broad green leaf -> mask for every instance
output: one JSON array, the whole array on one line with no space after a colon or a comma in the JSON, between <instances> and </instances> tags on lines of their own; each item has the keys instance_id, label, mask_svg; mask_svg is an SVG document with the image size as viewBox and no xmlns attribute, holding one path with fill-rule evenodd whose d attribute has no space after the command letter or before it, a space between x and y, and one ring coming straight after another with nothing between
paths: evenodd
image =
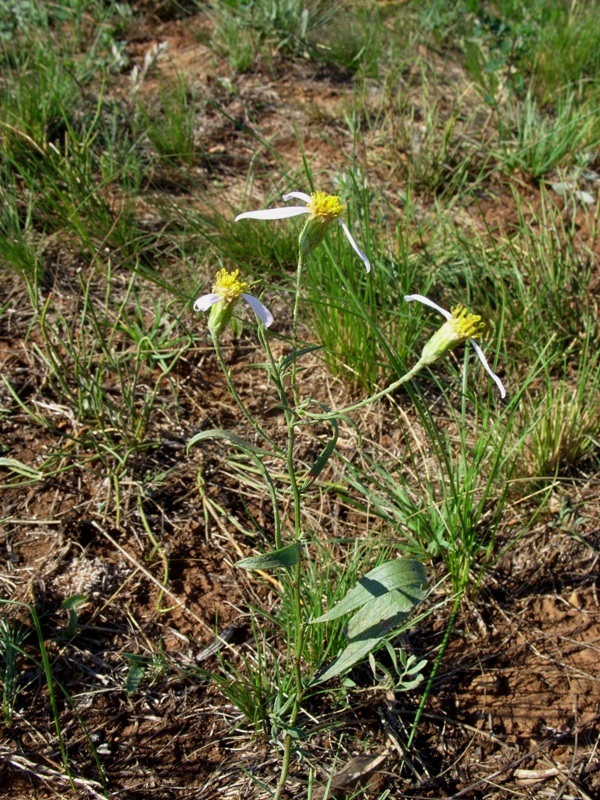
<instances>
[{"instance_id":1,"label":"broad green leaf","mask_svg":"<svg viewBox=\"0 0 600 800\"><path fill-rule=\"evenodd\" d=\"M353 589L327 613L311 621L313 623L330 621L358 609L374 598L379 597L393 590L400 590L413 605L422 598L424 588L427 584L425 569L421 563L413 559L399 558L385 563L373 569L359 580Z\"/></svg>"},{"instance_id":2,"label":"broad green leaf","mask_svg":"<svg viewBox=\"0 0 600 800\"><path fill-rule=\"evenodd\" d=\"M366 639L350 642L342 653L325 672L316 679L315 683L319 683L324 682L348 670L371 652L381 641L381 637L374 637L370 639Z\"/></svg>"},{"instance_id":3,"label":"broad green leaf","mask_svg":"<svg viewBox=\"0 0 600 800\"><path fill-rule=\"evenodd\" d=\"M249 570L264 570L289 567L293 566L299 561L301 549L300 543L295 542L283 548L258 556L246 558L236 563L237 567Z\"/></svg>"},{"instance_id":4,"label":"broad green leaf","mask_svg":"<svg viewBox=\"0 0 600 800\"><path fill-rule=\"evenodd\" d=\"M145 664L132 664L128 671L126 681L126 690L128 694L132 694L136 692L146 671L147 665Z\"/></svg>"},{"instance_id":5,"label":"broad green leaf","mask_svg":"<svg viewBox=\"0 0 600 800\"><path fill-rule=\"evenodd\" d=\"M138 689L147 668L149 666L150 660L146 657L131 653L123 653L123 656L126 658L130 665L126 679L126 690L128 694L132 694Z\"/></svg>"},{"instance_id":6,"label":"broad green leaf","mask_svg":"<svg viewBox=\"0 0 600 800\"><path fill-rule=\"evenodd\" d=\"M381 636L380 630L386 631L400 623L418 602L418 599L414 599L397 590L392 590L378 597L373 598L362 607L351 619L348 624L347 635L349 640L375 635Z\"/></svg>"},{"instance_id":7,"label":"broad green leaf","mask_svg":"<svg viewBox=\"0 0 600 800\"><path fill-rule=\"evenodd\" d=\"M382 640L401 624L417 601L409 604L410 608L406 609L406 596L401 592L393 590L381 596L372 598L352 619L349 626L349 643L343 652L323 674L317 679L317 683L323 682L348 670L381 644Z\"/></svg>"}]
</instances>

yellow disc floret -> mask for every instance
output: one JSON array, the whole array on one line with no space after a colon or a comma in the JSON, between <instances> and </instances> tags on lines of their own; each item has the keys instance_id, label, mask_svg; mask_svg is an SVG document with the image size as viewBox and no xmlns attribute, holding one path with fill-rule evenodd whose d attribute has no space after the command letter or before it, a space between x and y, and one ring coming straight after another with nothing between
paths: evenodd
<instances>
[{"instance_id":1,"label":"yellow disc floret","mask_svg":"<svg viewBox=\"0 0 600 800\"><path fill-rule=\"evenodd\" d=\"M311 194L311 201L309 205L311 216L330 221L340 216L346 208L339 203L339 197L328 195L323 192L315 192Z\"/></svg>"},{"instance_id":2,"label":"yellow disc floret","mask_svg":"<svg viewBox=\"0 0 600 800\"><path fill-rule=\"evenodd\" d=\"M468 312L465 306L459 304L451 308L452 318L449 322L457 338L464 342L470 338L480 338L485 327L485 322L482 321L480 315L476 315Z\"/></svg>"},{"instance_id":3,"label":"yellow disc floret","mask_svg":"<svg viewBox=\"0 0 600 800\"><path fill-rule=\"evenodd\" d=\"M485 323L481 321L481 317L468 312L466 307L462 305L456 305L451 310L452 315L430 339L424 346L421 358L422 364L430 364L436 361L446 353L454 349L468 340L480 337L485 327Z\"/></svg>"},{"instance_id":4,"label":"yellow disc floret","mask_svg":"<svg viewBox=\"0 0 600 800\"><path fill-rule=\"evenodd\" d=\"M248 285L246 282L239 280L239 269L230 273L225 269L221 269L217 274L213 288L213 292L229 302L234 301L247 291Z\"/></svg>"}]
</instances>

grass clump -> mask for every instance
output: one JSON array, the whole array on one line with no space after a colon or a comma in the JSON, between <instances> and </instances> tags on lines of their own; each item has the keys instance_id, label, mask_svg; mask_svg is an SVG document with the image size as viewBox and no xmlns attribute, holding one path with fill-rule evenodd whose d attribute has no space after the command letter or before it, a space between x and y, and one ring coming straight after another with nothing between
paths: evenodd
<instances>
[{"instance_id":1,"label":"grass clump","mask_svg":"<svg viewBox=\"0 0 600 800\"><path fill-rule=\"evenodd\" d=\"M375 7L350 8L344 3L319 0L258 0L251 3L229 0L212 7L208 12L215 29L214 37L217 47L227 55L233 69L244 72L251 68L259 54L270 61L279 54L292 54L335 65L352 72L362 69L372 73L376 68L381 38Z\"/></svg>"},{"instance_id":2,"label":"grass clump","mask_svg":"<svg viewBox=\"0 0 600 800\"><path fill-rule=\"evenodd\" d=\"M172 162L193 166L196 156L195 134L197 127L197 104L193 91L181 76L172 84L162 85L160 91L160 104L159 113L142 103L138 103L138 111L141 116L141 127L149 139L156 153Z\"/></svg>"}]
</instances>

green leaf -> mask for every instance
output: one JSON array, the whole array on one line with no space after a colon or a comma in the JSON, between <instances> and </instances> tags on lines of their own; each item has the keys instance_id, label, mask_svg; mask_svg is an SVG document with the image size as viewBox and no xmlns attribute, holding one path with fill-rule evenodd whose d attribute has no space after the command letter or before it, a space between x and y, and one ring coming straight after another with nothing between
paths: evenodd
<instances>
[{"instance_id":1,"label":"green leaf","mask_svg":"<svg viewBox=\"0 0 600 800\"><path fill-rule=\"evenodd\" d=\"M348 625L347 633L349 641L360 638L376 636L380 638L400 623L418 602L418 600L413 600L403 593L397 590L392 590L378 597L373 598L368 602L353 616Z\"/></svg>"},{"instance_id":2,"label":"green leaf","mask_svg":"<svg viewBox=\"0 0 600 800\"><path fill-rule=\"evenodd\" d=\"M408 610L422 598L427 583L425 569L421 563L413 559L399 558L385 563L375 568L361 578L353 589L327 613L311 621L311 623L325 622L338 618L363 606L371 600L394 590L401 592L409 605Z\"/></svg>"},{"instance_id":3,"label":"green leaf","mask_svg":"<svg viewBox=\"0 0 600 800\"><path fill-rule=\"evenodd\" d=\"M304 483L300 488L301 493L305 491L311 486L321 473L330 457L334 451L338 439L339 431L339 427L336 419L331 419L330 421L334 431L332 438L327 443L311 467Z\"/></svg>"},{"instance_id":4,"label":"green leaf","mask_svg":"<svg viewBox=\"0 0 600 800\"><path fill-rule=\"evenodd\" d=\"M16 459L1 457L0 460L0 467L1 467L27 478L35 480L42 480L45 474L41 471L31 467Z\"/></svg>"},{"instance_id":5,"label":"green leaf","mask_svg":"<svg viewBox=\"0 0 600 800\"><path fill-rule=\"evenodd\" d=\"M146 671L147 665L139 663L141 664L132 664L129 669L126 680L126 690L128 694L132 694L136 692Z\"/></svg>"},{"instance_id":6,"label":"green leaf","mask_svg":"<svg viewBox=\"0 0 600 800\"><path fill-rule=\"evenodd\" d=\"M316 679L315 683L322 683L348 670L366 656L381 643L382 636L374 636L370 638L360 639L350 642L342 653L325 672Z\"/></svg>"},{"instance_id":7,"label":"green leaf","mask_svg":"<svg viewBox=\"0 0 600 800\"><path fill-rule=\"evenodd\" d=\"M289 567L293 566L299 561L301 549L300 542L295 542L283 548L258 556L246 558L236 563L237 567L249 570L264 570Z\"/></svg>"},{"instance_id":8,"label":"green leaf","mask_svg":"<svg viewBox=\"0 0 600 800\"><path fill-rule=\"evenodd\" d=\"M87 596L80 594L76 594L65 599L61 604L61 608L66 609L76 609L83 604L87 602Z\"/></svg>"},{"instance_id":9,"label":"green leaf","mask_svg":"<svg viewBox=\"0 0 600 800\"><path fill-rule=\"evenodd\" d=\"M318 350L323 349L323 345L310 345L291 352L281 360L279 367L280 373L283 373L288 366L294 361L304 355Z\"/></svg>"},{"instance_id":10,"label":"green leaf","mask_svg":"<svg viewBox=\"0 0 600 800\"><path fill-rule=\"evenodd\" d=\"M203 431L193 436L188 443L186 449L188 453L192 446L203 440L210 439L224 439L241 449L254 454L276 457L275 453L259 448L230 432L222 429L210 429L212 430Z\"/></svg>"},{"instance_id":11,"label":"green leaf","mask_svg":"<svg viewBox=\"0 0 600 800\"><path fill-rule=\"evenodd\" d=\"M126 658L130 665L127 675L126 682L126 690L128 694L132 694L138 689L146 670L150 663L150 659L146 657L131 653L123 653L123 656Z\"/></svg>"},{"instance_id":12,"label":"green leaf","mask_svg":"<svg viewBox=\"0 0 600 800\"><path fill-rule=\"evenodd\" d=\"M407 605L407 596L400 591L394 590L372 599L351 619L348 631L349 643L343 652L323 674L317 679L316 683L324 682L348 670L381 644L382 640L393 631L398 628L418 600Z\"/></svg>"}]
</instances>

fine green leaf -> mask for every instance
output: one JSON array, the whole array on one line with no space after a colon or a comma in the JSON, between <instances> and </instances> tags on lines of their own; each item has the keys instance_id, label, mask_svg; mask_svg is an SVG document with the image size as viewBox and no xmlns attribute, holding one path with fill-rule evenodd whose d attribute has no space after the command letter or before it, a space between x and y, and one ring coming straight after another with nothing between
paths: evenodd
<instances>
[{"instance_id":1,"label":"fine green leaf","mask_svg":"<svg viewBox=\"0 0 600 800\"><path fill-rule=\"evenodd\" d=\"M322 349L324 345L310 345L293 351L283 358L281 361L279 368L281 375L291 363L306 354Z\"/></svg>"},{"instance_id":2,"label":"fine green leaf","mask_svg":"<svg viewBox=\"0 0 600 800\"><path fill-rule=\"evenodd\" d=\"M355 587L348 592L344 598L325 614L311 621L313 623L330 621L358 609L374 598L384 595L393 590L401 591L409 604L408 610L422 598L424 588L427 584L425 569L421 563L413 559L399 558L385 563L373 569L359 580Z\"/></svg>"},{"instance_id":3,"label":"fine green leaf","mask_svg":"<svg viewBox=\"0 0 600 800\"><path fill-rule=\"evenodd\" d=\"M336 419L331 419L330 421L334 431L332 438L327 443L311 467L304 483L300 489L301 493L305 491L311 486L321 473L335 449L339 433L339 427Z\"/></svg>"},{"instance_id":4,"label":"fine green leaf","mask_svg":"<svg viewBox=\"0 0 600 800\"><path fill-rule=\"evenodd\" d=\"M258 556L246 558L236 563L237 567L249 570L264 570L289 567L293 566L299 561L301 548L299 542L295 542L283 548Z\"/></svg>"},{"instance_id":5,"label":"fine green leaf","mask_svg":"<svg viewBox=\"0 0 600 800\"><path fill-rule=\"evenodd\" d=\"M192 437L188 443L187 448L188 453L192 446L203 440L210 439L224 439L241 449L251 453L256 454L275 457L276 454L262 449L255 446L238 436L228 431L221 429L210 429L212 430L203 431Z\"/></svg>"},{"instance_id":6,"label":"fine green leaf","mask_svg":"<svg viewBox=\"0 0 600 800\"><path fill-rule=\"evenodd\" d=\"M66 609L77 609L81 605L87 602L87 596L80 594L76 594L65 599L61 604L61 608Z\"/></svg>"},{"instance_id":7,"label":"fine green leaf","mask_svg":"<svg viewBox=\"0 0 600 800\"><path fill-rule=\"evenodd\" d=\"M10 471L28 478L36 480L42 480L44 476L42 472L21 462L16 459L2 457L0 460L0 467L4 468Z\"/></svg>"}]
</instances>

